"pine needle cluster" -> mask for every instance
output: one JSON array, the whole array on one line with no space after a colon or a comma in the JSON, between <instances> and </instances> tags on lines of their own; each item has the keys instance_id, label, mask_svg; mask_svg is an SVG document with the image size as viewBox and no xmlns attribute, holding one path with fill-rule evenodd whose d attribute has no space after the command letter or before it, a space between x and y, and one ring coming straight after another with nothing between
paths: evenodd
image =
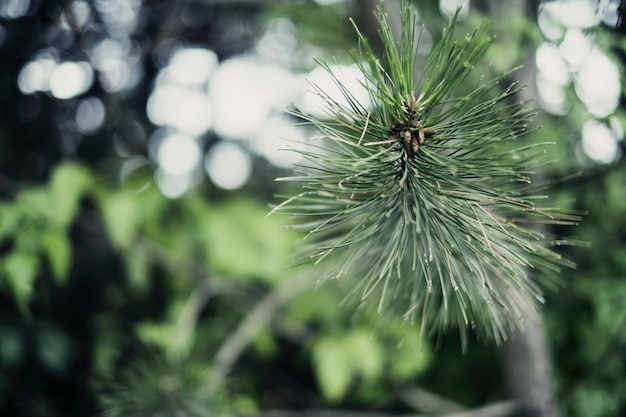
<instances>
[{"instance_id":1,"label":"pine needle cluster","mask_svg":"<svg viewBox=\"0 0 626 417\"><path fill-rule=\"evenodd\" d=\"M493 41L484 24L460 41L453 37L457 19L452 19L419 72L415 67L420 34L415 15L407 6L403 9L401 39L395 40L386 15L380 9L376 11L384 53L380 60L364 35L352 21L360 44L352 56L365 77L372 107L363 104L341 83L329 64L320 62L334 80L348 104L342 104L320 89L315 92L324 99L329 119L320 119L294 112L322 133L306 149L298 150L306 160L292 177L278 179L302 184L303 191L287 199L272 211L293 216L294 228L305 231L307 257L316 264L324 262L325 278L345 278L354 281L354 294L363 303L376 306L379 313L399 312L405 319L419 323L426 332L446 330L453 323L459 324L464 345L467 327L475 328L479 334L501 341L514 329L523 328L523 310L535 310L545 288L556 288L560 267L574 265L551 249L555 242L527 223L574 223L577 218L539 207L531 180L540 163L541 145L522 145L521 138L534 111L516 99L520 85L501 86L510 73L481 80L468 88L469 77Z\"/></svg>"}]
</instances>

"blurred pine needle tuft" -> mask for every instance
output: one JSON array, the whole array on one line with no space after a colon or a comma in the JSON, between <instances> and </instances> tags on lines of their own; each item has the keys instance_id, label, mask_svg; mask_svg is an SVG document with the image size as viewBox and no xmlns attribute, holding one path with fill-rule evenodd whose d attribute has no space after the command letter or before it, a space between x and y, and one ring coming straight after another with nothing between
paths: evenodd
<instances>
[{"instance_id":1,"label":"blurred pine needle tuft","mask_svg":"<svg viewBox=\"0 0 626 417\"><path fill-rule=\"evenodd\" d=\"M348 104L342 104L317 87L316 93L324 99L329 119L318 119L296 111L296 115L321 131L318 141L299 151L306 161L294 176L277 180L303 184L303 191L275 207L272 212L293 216L294 228L306 232L306 257L316 264L324 262L325 277L354 280L354 295L364 304L375 305L379 313L402 314L405 319L420 324L423 333L444 331L452 324L458 324L463 345L467 343L467 328L474 328L480 335L501 342L515 329L523 329L523 311L536 309L545 288L557 289L559 268L575 266L550 248L559 242L530 227L534 223L576 224L578 217L538 206L531 178L542 163L543 144L523 145L519 142L534 111L515 99L520 88L516 83L504 88L501 84L510 73L479 81L468 90L468 76L485 54L494 38L487 35L486 23L460 41L452 38L457 18L453 17L419 73L414 67L419 39L415 15L407 5L402 11L402 32L398 42L382 9L376 11L384 53L380 60L364 35L353 23L360 44L353 57L366 79L372 107L361 104L325 61L318 63L327 70Z\"/></svg>"}]
</instances>

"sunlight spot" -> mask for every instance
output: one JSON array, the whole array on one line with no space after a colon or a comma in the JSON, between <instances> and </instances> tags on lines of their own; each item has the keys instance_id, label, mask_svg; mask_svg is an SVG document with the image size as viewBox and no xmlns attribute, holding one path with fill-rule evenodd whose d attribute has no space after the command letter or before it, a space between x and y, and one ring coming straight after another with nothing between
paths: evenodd
<instances>
[{"instance_id":1,"label":"sunlight spot","mask_svg":"<svg viewBox=\"0 0 626 417\"><path fill-rule=\"evenodd\" d=\"M180 131L193 136L197 136L203 134L211 127L212 121L212 106L210 101L206 94L196 90L183 87L173 84L166 84L164 85L158 85L150 97L147 104L147 114L152 123L162 126L169 126L174 127Z\"/></svg>"},{"instance_id":2,"label":"sunlight spot","mask_svg":"<svg viewBox=\"0 0 626 417\"><path fill-rule=\"evenodd\" d=\"M547 112L557 115L565 115L569 109L569 104L563 86L552 82L544 77L539 72L536 79L537 89L539 99Z\"/></svg>"},{"instance_id":3,"label":"sunlight spot","mask_svg":"<svg viewBox=\"0 0 626 417\"><path fill-rule=\"evenodd\" d=\"M539 6L538 12L537 21L538 26L544 37L552 41L557 41L561 39L564 33L564 29L561 24L560 24L554 20L553 16L548 13L545 8L545 3Z\"/></svg>"},{"instance_id":4,"label":"sunlight spot","mask_svg":"<svg viewBox=\"0 0 626 417\"><path fill-rule=\"evenodd\" d=\"M286 67L292 67L297 62L298 56L298 41L295 34L296 30L294 24L289 20L285 18L278 18L269 22L264 32L255 45L255 52L262 58L270 62L274 62Z\"/></svg>"},{"instance_id":5,"label":"sunlight spot","mask_svg":"<svg viewBox=\"0 0 626 417\"><path fill-rule=\"evenodd\" d=\"M318 89L328 96L332 100L344 107L349 108L350 104L327 71L321 67L317 67L305 77L307 82L302 83L303 89L299 98L296 102L296 106L303 112L318 118L328 118L327 105L326 101L322 98L317 90ZM366 83L366 78L356 64L347 66L345 65L334 65L330 67L334 75L345 88L348 91L353 95L356 101L365 109L370 109L372 105L368 91L363 84Z\"/></svg>"},{"instance_id":6,"label":"sunlight spot","mask_svg":"<svg viewBox=\"0 0 626 417\"><path fill-rule=\"evenodd\" d=\"M193 184L193 177L189 174L177 175L160 170L156 175L156 181L159 188L163 195L169 198L174 199L181 197Z\"/></svg>"},{"instance_id":7,"label":"sunlight spot","mask_svg":"<svg viewBox=\"0 0 626 417\"><path fill-rule=\"evenodd\" d=\"M201 85L208 81L211 74L217 67L218 62L217 55L212 51L202 48L188 48L178 50L174 53L170 60L167 71L172 80L180 85Z\"/></svg>"},{"instance_id":8,"label":"sunlight spot","mask_svg":"<svg viewBox=\"0 0 626 417\"><path fill-rule=\"evenodd\" d=\"M69 99L85 92L90 88L93 80L93 73L91 65L86 62L63 62L54 68L50 80L50 91L53 96L60 99Z\"/></svg>"},{"instance_id":9,"label":"sunlight spot","mask_svg":"<svg viewBox=\"0 0 626 417\"><path fill-rule=\"evenodd\" d=\"M592 0L555 0L557 1L544 2L541 6L542 13L546 13L546 17L557 23L570 28L579 28L583 29L592 27L598 24L600 20L596 13L596 6L597 2Z\"/></svg>"},{"instance_id":10,"label":"sunlight spot","mask_svg":"<svg viewBox=\"0 0 626 417\"><path fill-rule=\"evenodd\" d=\"M157 160L160 168L164 171L175 176L187 175L197 168L201 160L201 152L197 142L191 137L179 133L175 133L163 138L158 147L157 156Z\"/></svg>"},{"instance_id":11,"label":"sunlight spot","mask_svg":"<svg viewBox=\"0 0 626 417\"><path fill-rule=\"evenodd\" d=\"M140 81L142 74L141 65L138 56L139 46L128 39L116 39L108 38L98 43L91 52L91 60L93 65L99 72L99 79L104 89L108 92L117 92L134 87Z\"/></svg>"},{"instance_id":12,"label":"sunlight spot","mask_svg":"<svg viewBox=\"0 0 626 417\"><path fill-rule=\"evenodd\" d=\"M102 127L105 119L106 113L105 107L100 99L96 97L90 97L81 101L76 110L75 119L77 129L84 134L92 134Z\"/></svg>"},{"instance_id":13,"label":"sunlight spot","mask_svg":"<svg viewBox=\"0 0 626 417\"><path fill-rule=\"evenodd\" d=\"M234 190L243 186L248 180L251 174L252 167L250 157L236 144L229 142L220 142L211 148L205 159L205 169L211 180L216 186L226 190Z\"/></svg>"},{"instance_id":14,"label":"sunlight spot","mask_svg":"<svg viewBox=\"0 0 626 417\"><path fill-rule=\"evenodd\" d=\"M100 77L101 84L106 91L112 93L132 88L142 79L142 70L139 62L133 58L127 59L108 59L102 62L101 66Z\"/></svg>"},{"instance_id":15,"label":"sunlight spot","mask_svg":"<svg viewBox=\"0 0 626 417\"><path fill-rule=\"evenodd\" d=\"M212 102L221 104L214 107L213 117L215 122L214 129L221 136L233 139L250 139L256 135L272 110L282 111L291 104L295 88L295 80L292 74L278 65L264 64L251 57L238 57L227 60L221 65L210 83L209 92Z\"/></svg>"},{"instance_id":16,"label":"sunlight spot","mask_svg":"<svg viewBox=\"0 0 626 417\"><path fill-rule=\"evenodd\" d=\"M567 84L570 80L569 70L557 46L551 43L544 42L536 49L536 63L537 69L541 76L550 82L561 86Z\"/></svg>"},{"instance_id":17,"label":"sunlight spot","mask_svg":"<svg viewBox=\"0 0 626 417\"><path fill-rule=\"evenodd\" d=\"M16 19L24 16L28 14L31 4L31 0L3 0L0 4L0 18L12 19Z\"/></svg>"},{"instance_id":18,"label":"sunlight spot","mask_svg":"<svg viewBox=\"0 0 626 417\"><path fill-rule=\"evenodd\" d=\"M590 41L580 29L574 28L568 30L559 48L561 55L565 61L569 64L570 68L574 70L578 69L589 53L591 49L592 45Z\"/></svg>"},{"instance_id":19,"label":"sunlight spot","mask_svg":"<svg viewBox=\"0 0 626 417\"><path fill-rule=\"evenodd\" d=\"M141 0L95 0L95 6L98 11L102 20L111 34L115 36L126 36L132 32L136 25L138 16L141 9Z\"/></svg>"},{"instance_id":20,"label":"sunlight spot","mask_svg":"<svg viewBox=\"0 0 626 417\"><path fill-rule=\"evenodd\" d=\"M616 160L619 151L617 142L611 130L604 124L595 120L589 120L583 125L582 134L582 148L587 156L596 162L601 163L610 163Z\"/></svg>"},{"instance_id":21,"label":"sunlight spot","mask_svg":"<svg viewBox=\"0 0 626 417\"><path fill-rule=\"evenodd\" d=\"M293 121L283 116L276 116L267 120L261 129L259 135L253 143L254 150L262 155L274 165L278 167L285 168L291 167L302 159L302 155L292 150L303 147L306 140L306 136L303 128L294 126Z\"/></svg>"},{"instance_id":22,"label":"sunlight spot","mask_svg":"<svg viewBox=\"0 0 626 417\"><path fill-rule=\"evenodd\" d=\"M72 17L77 28L83 28L89 20L91 13L91 9L89 5L84 1L80 0L76 0L72 2L67 6L71 9ZM71 29L71 28L68 22L67 13L63 12L61 16L60 23L60 27L64 29Z\"/></svg>"},{"instance_id":23,"label":"sunlight spot","mask_svg":"<svg viewBox=\"0 0 626 417\"><path fill-rule=\"evenodd\" d=\"M439 8L441 12L444 16L453 16L456 12L458 7L460 10L458 16L459 20L465 19L469 14L470 2L469 0L439 0Z\"/></svg>"},{"instance_id":24,"label":"sunlight spot","mask_svg":"<svg viewBox=\"0 0 626 417\"><path fill-rule=\"evenodd\" d=\"M52 74L57 66L57 63L51 54L43 53L37 58L27 63L21 70L18 76L17 84L21 92L25 94L31 94L38 91L49 91L50 78Z\"/></svg>"},{"instance_id":25,"label":"sunlight spot","mask_svg":"<svg viewBox=\"0 0 626 417\"><path fill-rule=\"evenodd\" d=\"M594 48L589 52L588 56L581 65L575 80L575 90L579 98L587 107L590 113L599 118L605 117L613 113L619 104L621 91L620 72L616 65L599 49Z\"/></svg>"},{"instance_id":26,"label":"sunlight spot","mask_svg":"<svg viewBox=\"0 0 626 417\"><path fill-rule=\"evenodd\" d=\"M603 23L609 27L616 28L620 26L621 22L620 8L624 6L622 6L623 0L600 0L598 6L598 14Z\"/></svg>"}]
</instances>

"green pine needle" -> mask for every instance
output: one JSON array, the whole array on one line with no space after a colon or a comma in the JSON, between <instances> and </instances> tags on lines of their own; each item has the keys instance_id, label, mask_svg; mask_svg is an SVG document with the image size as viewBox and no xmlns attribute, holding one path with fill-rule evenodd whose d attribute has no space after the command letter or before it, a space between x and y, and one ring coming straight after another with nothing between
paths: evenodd
<instances>
[{"instance_id":1,"label":"green pine needle","mask_svg":"<svg viewBox=\"0 0 626 417\"><path fill-rule=\"evenodd\" d=\"M503 89L500 84L508 74L479 82L467 93L468 75L483 57L494 38L487 36L485 24L461 41L454 41L454 17L419 74L415 69L417 40L415 15L406 7L402 13L402 35L397 43L385 14L380 9L376 12L385 53L381 62L364 36L354 24L360 45L353 58L364 74L373 109L366 108L340 82L328 64L320 62L334 80L349 105L339 103L318 88L317 92L325 101L330 120L321 120L294 112L321 131L320 141L300 152L307 161L294 176L278 180L303 183L304 191L286 200L272 211L293 216L296 228L306 232L308 258L315 263L326 262L326 277L354 279L354 292L362 303L375 304L379 313L400 312L407 320L419 322L423 330L438 332L458 322L464 346L468 326L500 342L513 330L524 326L522 312L542 301L542 288L557 288L556 274L562 266L574 265L549 248L553 243L540 232L523 226L528 222L574 224L578 218L536 206L530 179L538 168L539 145L522 146L518 143L533 112L514 100L520 88L516 84Z\"/></svg>"}]
</instances>

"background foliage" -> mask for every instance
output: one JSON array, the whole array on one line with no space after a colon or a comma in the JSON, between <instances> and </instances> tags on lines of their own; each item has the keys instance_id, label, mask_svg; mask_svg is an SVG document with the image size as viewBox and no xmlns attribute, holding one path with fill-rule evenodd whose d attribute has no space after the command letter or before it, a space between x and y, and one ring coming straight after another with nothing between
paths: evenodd
<instances>
[{"instance_id":1,"label":"background foliage","mask_svg":"<svg viewBox=\"0 0 626 417\"><path fill-rule=\"evenodd\" d=\"M472 341L463 356L454 337L446 335L417 347L417 330L394 322L382 328L366 316L355 321L351 310L340 305L346 291L341 280L315 286L320 270L291 267L290 255L297 236L282 229L282 220L267 217L268 203L279 189L272 179L288 172L254 150L253 140L238 143L252 161L252 177L237 190L223 190L202 169L180 196L167 195L162 184L163 169L150 146L159 127L146 111L169 45L196 46L213 50L220 63L260 49L261 40L282 24L292 35L292 54L277 53L291 72L304 75L314 67L309 54L348 62L345 51L357 42L347 20L352 15L361 26L368 23L368 2L144 1L45 2L8 0L0 4L0 338L0 414L20 416L162 415L204 416L255 413L259 410L322 408L378 410L387 414L417 412L438 414L505 400L495 346ZM625 244L626 194L622 137L614 159L601 163L583 152L581 133L589 117L623 128L626 115L622 102L610 115L591 116L572 82L563 84L567 112L540 114L533 122L542 126L529 141L556 141L548 157L559 161L544 173L547 179L571 177L552 188L559 200L589 213L575 233L592 247L566 249L579 268L565 274L566 288L548 297L544 313L557 379L557 397L568 416L618 416L626 413L626 366L624 329L626 318ZM133 84L114 90L101 65L87 90L63 99L50 90L24 91L19 74L35 56L97 64L95 45L113 39L127 46L125 61L140 68ZM484 59L500 72L522 64L541 42L560 44L562 38L544 39L533 14L503 13L495 18L487 2L476 2L459 31L470 32L487 14L499 39ZM623 72L625 42L618 29L599 22L583 29ZM84 130L75 114L87 98L97 98L105 110L105 120L93 130ZM415 1L423 23L436 39L445 20L435 2ZM202 155L231 139L211 128L198 137ZM236 102L241 124L252 117L253 93ZM111 8L120 16L127 6L137 21L130 31L106 13ZM83 24L80 10L90 11ZM282 110L294 103L275 105Z\"/></svg>"}]
</instances>

